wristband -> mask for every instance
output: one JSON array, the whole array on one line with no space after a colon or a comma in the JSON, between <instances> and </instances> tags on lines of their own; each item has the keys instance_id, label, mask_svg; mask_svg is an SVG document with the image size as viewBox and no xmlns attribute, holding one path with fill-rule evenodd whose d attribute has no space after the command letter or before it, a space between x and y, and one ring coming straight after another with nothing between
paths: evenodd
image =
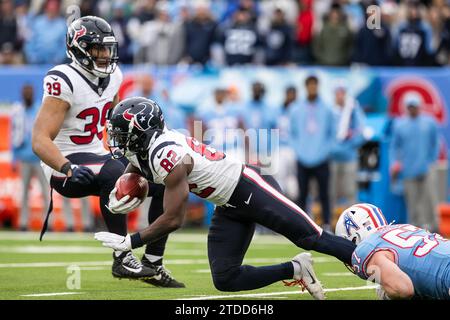
<instances>
[{"instance_id":1,"label":"wristband","mask_svg":"<svg viewBox=\"0 0 450 320\"><path fill-rule=\"evenodd\" d=\"M68 161L64 164L63 164L60 170L60 172L66 175L67 175L69 170L71 170L72 163L69 161Z\"/></svg>"},{"instance_id":2,"label":"wristband","mask_svg":"<svg viewBox=\"0 0 450 320\"><path fill-rule=\"evenodd\" d=\"M131 243L131 248L134 249L140 247L142 247L144 244L142 240L139 232L138 232L134 234L133 233L130 237Z\"/></svg>"}]
</instances>

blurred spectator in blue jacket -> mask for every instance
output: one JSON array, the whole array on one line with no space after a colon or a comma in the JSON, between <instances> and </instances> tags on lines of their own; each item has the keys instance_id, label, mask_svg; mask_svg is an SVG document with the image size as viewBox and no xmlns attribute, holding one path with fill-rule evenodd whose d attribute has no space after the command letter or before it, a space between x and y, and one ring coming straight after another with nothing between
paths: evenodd
<instances>
[{"instance_id":1,"label":"blurred spectator in blue jacket","mask_svg":"<svg viewBox=\"0 0 450 320\"><path fill-rule=\"evenodd\" d=\"M259 165L263 167L269 165L270 157L270 121L271 117L270 112L274 110L265 102L266 88L262 82L256 81L252 83L251 90L251 98L241 109L241 116L244 121L247 139L246 143L248 164Z\"/></svg>"},{"instance_id":2,"label":"blurred spectator in blue jacket","mask_svg":"<svg viewBox=\"0 0 450 320\"><path fill-rule=\"evenodd\" d=\"M209 9L208 3L201 2L195 6L193 16L185 25L185 61L192 64L198 63L203 65L207 63L210 58L210 48L215 39L217 24Z\"/></svg>"},{"instance_id":3,"label":"blurred spectator in blue jacket","mask_svg":"<svg viewBox=\"0 0 450 320\"><path fill-rule=\"evenodd\" d=\"M156 101L162 109L165 115L165 121L170 129L178 130L187 128L187 120L186 113L175 104L170 98L168 91L164 88L155 89L155 83L152 77L148 74L144 74L137 77L137 88L127 95L127 97L139 96L147 98Z\"/></svg>"},{"instance_id":4,"label":"blurred spectator in blue jacket","mask_svg":"<svg viewBox=\"0 0 450 320\"><path fill-rule=\"evenodd\" d=\"M252 0L226 0L226 7L223 12L220 18L220 24L226 24L230 22L237 11L242 10L249 12L251 23L256 24L259 17L259 3Z\"/></svg>"},{"instance_id":5,"label":"blurred spectator in blue jacket","mask_svg":"<svg viewBox=\"0 0 450 320\"><path fill-rule=\"evenodd\" d=\"M199 112L197 118L201 121L203 134L203 141L218 150L223 151L228 155L239 159L243 161L245 160L244 146L244 125L242 120L240 111L236 105L229 103L228 98L227 90L223 88L216 88L214 91L214 99L212 105L211 105Z\"/></svg>"},{"instance_id":6,"label":"blurred spectator in blue jacket","mask_svg":"<svg viewBox=\"0 0 450 320\"><path fill-rule=\"evenodd\" d=\"M375 66L388 66L392 64L393 54L392 46L393 46L391 34L389 26L384 21L384 15L382 14L379 28L370 27L365 23L358 31L355 39L353 57L353 62ZM370 19L374 15L378 14L378 11L373 10L367 15L366 20Z\"/></svg>"},{"instance_id":7,"label":"blurred spectator in blue jacket","mask_svg":"<svg viewBox=\"0 0 450 320\"><path fill-rule=\"evenodd\" d=\"M438 141L437 125L435 119L430 116L421 113L420 108L423 103L420 97L415 93L408 93L404 99L404 103L407 109L407 115L399 119L395 120L392 130L392 138L390 146L391 179L393 183L398 179L403 180L404 189L408 214L408 223L434 232L438 232L438 219L436 210L437 206L437 192L432 170L433 165L437 159L439 150Z\"/></svg>"},{"instance_id":8,"label":"blurred spectator in blue jacket","mask_svg":"<svg viewBox=\"0 0 450 320\"><path fill-rule=\"evenodd\" d=\"M272 158L276 163L274 164L275 170L274 177L280 185L285 195L295 201L298 197L297 167L296 160L296 156L292 146L290 134L290 110L294 107L297 102L297 89L293 86L288 86L285 91L285 97L282 105L271 118L272 122L272 128L278 129L279 135L279 143L278 154L272 154Z\"/></svg>"},{"instance_id":9,"label":"blurred spectator in blue jacket","mask_svg":"<svg viewBox=\"0 0 450 320\"><path fill-rule=\"evenodd\" d=\"M21 230L26 230L29 220L29 191L32 177L37 177L41 187L41 192L45 202L43 206L43 216L45 215L48 203L49 186L42 170L39 159L32 150L31 141L31 135L32 125L39 109L40 105L40 101L34 99L34 90L32 86L28 84L23 86L22 91L22 101L18 103L13 107L12 120L12 126L13 166L15 167L20 166L20 173L22 193L21 202L21 208L19 218L19 226Z\"/></svg>"},{"instance_id":10,"label":"blurred spectator in blue jacket","mask_svg":"<svg viewBox=\"0 0 450 320\"><path fill-rule=\"evenodd\" d=\"M253 63L258 49L261 45L261 38L254 23L252 22L250 12L245 9L239 9L234 13L232 24L224 27L224 29L219 31L218 42L222 44L226 62L227 65L246 64Z\"/></svg>"},{"instance_id":11,"label":"blurred spectator in blue jacket","mask_svg":"<svg viewBox=\"0 0 450 320\"><path fill-rule=\"evenodd\" d=\"M345 84L341 83L335 87L335 101L334 105L336 129L336 134L331 154L331 196L332 208L340 207L345 208L350 206L356 202L357 198L358 151L358 149L364 142L363 132L364 128L365 116L358 102L347 93L347 88Z\"/></svg>"},{"instance_id":12,"label":"blurred spectator in blue jacket","mask_svg":"<svg viewBox=\"0 0 450 320\"><path fill-rule=\"evenodd\" d=\"M321 204L323 225L325 229L329 229L330 215L329 183L330 173L329 166L330 154L335 136L335 119L334 114L330 106L326 105L320 98L318 88L319 82L317 77L313 75L306 78L305 83L307 94L306 100L301 102L292 109L290 115L291 142L296 154L298 182L300 191L300 195L298 201L298 205L308 213L307 203L309 192L309 182L313 177L317 180L320 204Z\"/></svg>"},{"instance_id":13,"label":"blurred spectator in blue jacket","mask_svg":"<svg viewBox=\"0 0 450 320\"><path fill-rule=\"evenodd\" d=\"M432 30L430 25L422 19L420 12L420 3L415 0L409 0L407 7L407 20L399 25L394 37L394 45L396 57L396 65L403 66L424 66L431 65L433 60L434 51L432 47Z\"/></svg>"},{"instance_id":14,"label":"blurred spectator in blue jacket","mask_svg":"<svg viewBox=\"0 0 450 320\"><path fill-rule=\"evenodd\" d=\"M284 12L279 8L274 11L271 26L264 38L265 54L265 65L281 65L286 64L292 60L293 40L293 31L291 27L286 21Z\"/></svg>"},{"instance_id":15,"label":"blurred spectator in blue jacket","mask_svg":"<svg viewBox=\"0 0 450 320\"><path fill-rule=\"evenodd\" d=\"M60 14L60 2L57 0L47 0L44 9L44 13L34 18L31 22L30 27L31 33L25 45L25 54L28 63L37 64L59 64L64 62L66 58L65 45L65 39L67 28L65 20Z\"/></svg>"}]
</instances>

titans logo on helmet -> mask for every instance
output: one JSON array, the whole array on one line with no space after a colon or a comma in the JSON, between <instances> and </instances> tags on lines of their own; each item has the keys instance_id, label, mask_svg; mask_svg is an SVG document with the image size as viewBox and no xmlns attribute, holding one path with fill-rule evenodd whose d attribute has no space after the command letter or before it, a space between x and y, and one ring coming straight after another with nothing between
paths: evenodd
<instances>
[{"instance_id":1,"label":"titans logo on helmet","mask_svg":"<svg viewBox=\"0 0 450 320\"><path fill-rule=\"evenodd\" d=\"M346 229L347 235L350 236L350 232L351 228L354 228L355 230L359 230L359 227L353 220L350 216L351 215L346 214L344 217L344 225Z\"/></svg>"}]
</instances>

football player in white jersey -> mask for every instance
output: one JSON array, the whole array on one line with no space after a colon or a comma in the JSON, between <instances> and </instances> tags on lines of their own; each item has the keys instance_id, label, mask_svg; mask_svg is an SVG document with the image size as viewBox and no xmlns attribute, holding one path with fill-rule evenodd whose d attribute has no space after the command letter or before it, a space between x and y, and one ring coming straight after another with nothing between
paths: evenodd
<instances>
[{"instance_id":1,"label":"football player in white jersey","mask_svg":"<svg viewBox=\"0 0 450 320\"><path fill-rule=\"evenodd\" d=\"M51 187L65 197L78 198L93 195L99 196L102 215L109 231L124 235L128 234L126 217L112 214L107 207L109 194L118 178L122 175L126 165L112 158L102 145L103 132L108 111L118 100L117 94L122 81L122 74L117 65L118 59L117 42L110 26L105 20L91 15L76 20L69 26L66 39L67 53L73 63L58 65L51 69L44 78L44 95L42 105L34 124L32 142L33 149L42 161L42 167ZM149 280L156 274L155 269L144 266L130 251L124 252L115 251L113 255L112 273L114 277ZM46 230L49 216L52 209L51 204L41 234L41 239ZM134 209L131 204L127 209Z\"/></svg>"},{"instance_id":2,"label":"football player in white jersey","mask_svg":"<svg viewBox=\"0 0 450 320\"><path fill-rule=\"evenodd\" d=\"M151 181L165 185L164 202L164 213L145 229L132 235L123 236L108 232L96 233L95 238L115 250L127 251L158 239L179 228L184 219L189 191L215 204L216 208L209 231L208 240L208 254L213 281L216 288L222 291L236 291L256 289L281 280L292 279L287 285L299 285L307 290L317 299L324 299L324 293L322 287L313 270L311 254L304 252L284 263L269 266L255 267L241 264L253 236L256 222L285 236L299 247L332 255L349 264L355 246L352 242L322 230L305 212L282 194L276 181L270 176L261 176L258 168L248 166L216 150L166 127L161 109L154 101L141 97L125 99L118 103L110 115L108 126L108 133L111 148L120 148L129 161L126 171L139 173ZM136 204L141 200L127 196L116 200L116 188L110 194L109 207L113 213L128 213L128 203Z\"/></svg>"}]
</instances>

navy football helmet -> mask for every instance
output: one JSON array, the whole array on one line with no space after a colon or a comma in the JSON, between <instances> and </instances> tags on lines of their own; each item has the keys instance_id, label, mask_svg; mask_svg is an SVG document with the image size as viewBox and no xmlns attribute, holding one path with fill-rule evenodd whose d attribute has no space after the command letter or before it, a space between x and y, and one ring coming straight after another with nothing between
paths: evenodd
<instances>
[{"instance_id":1,"label":"navy football helmet","mask_svg":"<svg viewBox=\"0 0 450 320\"><path fill-rule=\"evenodd\" d=\"M128 152L140 154L147 152L151 145L163 131L165 127L165 123L162 111L158 104L154 101L143 97L132 97L119 102L110 113L107 126L109 143L109 147L114 158L120 157L124 155Z\"/></svg>"},{"instance_id":2,"label":"navy football helmet","mask_svg":"<svg viewBox=\"0 0 450 320\"><path fill-rule=\"evenodd\" d=\"M103 78L114 72L118 61L118 43L115 38L114 33L111 27L104 19L94 16L86 16L78 19L71 23L66 34L66 55L70 58L84 69L98 77Z\"/></svg>"}]
</instances>

